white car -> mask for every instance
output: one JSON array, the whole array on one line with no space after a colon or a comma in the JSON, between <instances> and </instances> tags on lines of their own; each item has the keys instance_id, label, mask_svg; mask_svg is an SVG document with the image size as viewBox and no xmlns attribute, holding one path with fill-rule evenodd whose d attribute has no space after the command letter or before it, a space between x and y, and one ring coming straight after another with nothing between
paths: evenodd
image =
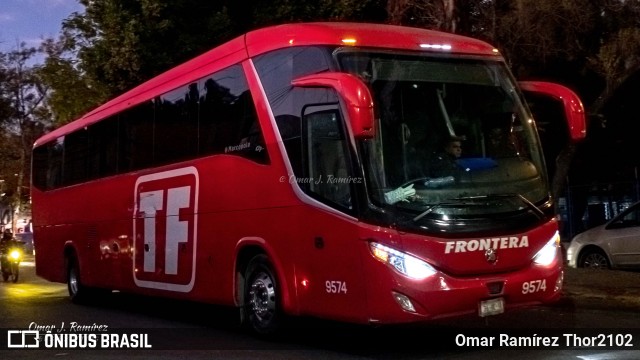
<instances>
[{"instance_id":1,"label":"white car","mask_svg":"<svg viewBox=\"0 0 640 360\"><path fill-rule=\"evenodd\" d=\"M640 268L640 202L637 202L616 216L605 224L595 227L575 236L567 249L567 256L568 266L573 267L602 268Z\"/></svg>"}]
</instances>

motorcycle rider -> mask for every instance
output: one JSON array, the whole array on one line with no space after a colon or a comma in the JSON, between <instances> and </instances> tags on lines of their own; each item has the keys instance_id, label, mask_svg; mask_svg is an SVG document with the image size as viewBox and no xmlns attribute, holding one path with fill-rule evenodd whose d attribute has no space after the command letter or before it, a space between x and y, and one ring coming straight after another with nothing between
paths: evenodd
<instances>
[{"instance_id":1,"label":"motorcycle rider","mask_svg":"<svg viewBox=\"0 0 640 360\"><path fill-rule=\"evenodd\" d=\"M5 229L0 238L0 268L3 280L7 282L10 278L15 283L18 279L19 270L18 265L20 261L20 256L11 260L9 252L20 243L14 239L12 231L9 229ZM21 250L18 250L18 254L20 254Z\"/></svg>"},{"instance_id":2,"label":"motorcycle rider","mask_svg":"<svg viewBox=\"0 0 640 360\"><path fill-rule=\"evenodd\" d=\"M3 254L8 251L8 249L10 246L13 239L13 235L11 229L6 228L8 229L5 229L0 238L0 254Z\"/></svg>"},{"instance_id":3,"label":"motorcycle rider","mask_svg":"<svg viewBox=\"0 0 640 360\"><path fill-rule=\"evenodd\" d=\"M0 240L0 249L2 249L10 244L8 243L11 242L13 239L13 235L11 229L7 228L8 229L5 229Z\"/></svg>"}]
</instances>

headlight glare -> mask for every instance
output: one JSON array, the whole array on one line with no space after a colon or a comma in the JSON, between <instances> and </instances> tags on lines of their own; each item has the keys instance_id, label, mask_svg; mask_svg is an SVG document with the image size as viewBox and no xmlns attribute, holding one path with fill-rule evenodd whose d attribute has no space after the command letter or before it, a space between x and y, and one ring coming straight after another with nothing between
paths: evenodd
<instances>
[{"instance_id":1,"label":"headlight glare","mask_svg":"<svg viewBox=\"0 0 640 360\"><path fill-rule=\"evenodd\" d=\"M386 246L373 242L370 243L370 248L374 257L383 262L388 264L402 274L412 279L421 280L426 278L435 274L436 270L429 264L415 257Z\"/></svg>"},{"instance_id":2,"label":"headlight glare","mask_svg":"<svg viewBox=\"0 0 640 360\"><path fill-rule=\"evenodd\" d=\"M556 259L557 255L557 249L560 245L560 237L558 232L556 231L552 238L537 252L533 259L534 263L538 265L547 266L551 265Z\"/></svg>"},{"instance_id":3,"label":"headlight glare","mask_svg":"<svg viewBox=\"0 0 640 360\"><path fill-rule=\"evenodd\" d=\"M20 251L18 250L12 250L9 255L11 259L16 260L18 260L21 256Z\"/></svg>"}]
</instances>

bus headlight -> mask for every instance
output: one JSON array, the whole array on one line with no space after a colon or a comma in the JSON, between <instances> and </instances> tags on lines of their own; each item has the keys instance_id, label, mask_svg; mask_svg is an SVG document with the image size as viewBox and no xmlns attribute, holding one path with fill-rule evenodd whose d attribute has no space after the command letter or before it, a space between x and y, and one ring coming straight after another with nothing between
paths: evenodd
<instances>
[{"instance_id":1,"label":"bus headlight","mask_svg":"<svg viewBox=\"0 0 640 360\"><path fill-rule=\"evenodd\" d=\"M436 270L429 264L415 257L386 246L371 241L370 248L372 253L375 258L389 265L402 274L412 279L421 280L426 278L435 274Z\"/></svg>"},{"instance_id":2,"label":"bus headlight","mask_svg":"<svg viewBox=\"0 0 640 360\"><path fill-rule=\"evenodd\" d=\"M558 232L556 231L551 240L548 241L536 254L533 259L534 263L538 265L547 266L551 265L556 259L557 255L557 249L560 245L560 237Z\"/></svg>"}]
</instances>

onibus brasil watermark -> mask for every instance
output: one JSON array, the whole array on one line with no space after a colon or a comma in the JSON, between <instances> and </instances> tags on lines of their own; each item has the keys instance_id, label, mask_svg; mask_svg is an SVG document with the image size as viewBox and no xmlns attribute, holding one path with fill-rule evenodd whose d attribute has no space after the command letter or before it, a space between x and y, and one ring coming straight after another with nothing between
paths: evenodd
<instances>
[{"instance_id":1,"label":"onibus brasil watermark","mask_svg":"<svg viewBox=\"0 0 640 360\"><path fill-rule=\"evenodd\" d=\"M108 325L102 324L82 324L74 321L66 323L44 325L31 322L26 330L7 330L7 348L14 349L151 349L152 345L149 338L149 334L138 332L125 332L120 329L110 329Z\"/></svg>"}]
</instances>

